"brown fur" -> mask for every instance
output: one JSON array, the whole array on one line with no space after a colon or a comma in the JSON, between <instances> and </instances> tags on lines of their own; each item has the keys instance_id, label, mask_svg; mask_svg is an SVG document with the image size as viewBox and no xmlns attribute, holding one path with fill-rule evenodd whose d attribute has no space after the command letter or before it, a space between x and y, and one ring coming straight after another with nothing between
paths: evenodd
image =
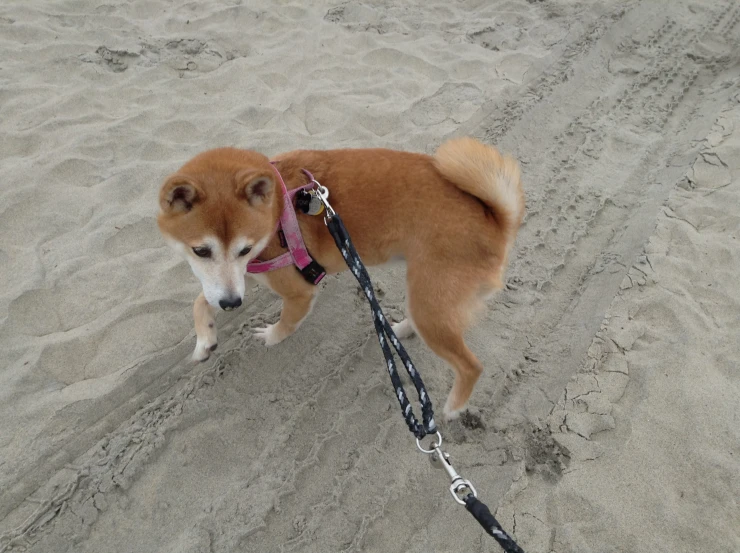
<instances>
[{"instance_id":1,"label":"brown fur","mask_svg":"<svg viewBox=\"0 0 740 553\"><path fill-rule=\"evenodd\" d=\"M289 189L307 184L301 169L306 167L330 192L330 203L341 216L365 264L378 265L400 256L407 261L408 312L413 324L428 346L455 368L456 378L444 411L451 417L464 407L483 368L462 339L481 298L502 287L505 264L524 214L524 198L517 161L469 137L444 143L434 156L380 149L316 151L294 151L276 156L276 165ZM159 225L165 235L190 247L198 246L203 235L217 236L226 248L238 237L271 238L258 257L267 260L285 252L273 232L284 203L267 158L255 152L226 148L207 151L194 158L164 184L161 191ZM277 343L292 333L309 312L316 290L292 267L264 274L264 282L285 299L280 321L271 329L265 329L266 342ZM347 268L321 218L299 215L299 221L309 253L332 274ZM200 294L194 309L198 339L215 344L214 310Z\"/></svg>"}]
</instances>

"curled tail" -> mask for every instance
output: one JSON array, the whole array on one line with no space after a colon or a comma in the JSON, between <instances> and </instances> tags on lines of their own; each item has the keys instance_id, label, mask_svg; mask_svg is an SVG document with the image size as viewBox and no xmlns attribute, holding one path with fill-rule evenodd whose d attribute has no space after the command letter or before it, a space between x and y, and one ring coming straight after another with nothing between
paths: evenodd
<instances>
[{"instance_id":1,"label":"curled tail","mask_svg":"<svg viewBox=\"0 0 740 553\"><path fill-rule=\"evenodd\" d=\"M434 155L435 165L442 175L461 190L479 199L491 209L493 217L507 241L507 251L513 243L524 215L525 202L519 165L515 159L507 155L501 155L498 150L471 138L464 137L451 139L440 146Z\"/></svg>"}]
</instances>

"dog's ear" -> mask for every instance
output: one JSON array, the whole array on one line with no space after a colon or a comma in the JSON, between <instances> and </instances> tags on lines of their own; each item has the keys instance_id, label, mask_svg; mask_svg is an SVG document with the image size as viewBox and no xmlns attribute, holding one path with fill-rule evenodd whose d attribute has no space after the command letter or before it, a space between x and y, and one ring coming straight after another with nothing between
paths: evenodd
<instances>
[{"instance_id":1,"label":"dog's ear","mask_svg":"<svg viewBox=\"0 0 740 553\"><path fill-rule=\"evenodd\" d=\"M175 174L167 179L161 188L159 197L161 210L166 213L181 212L187 212L191 210L196 203L203 201L205 196L201 188L190 178L184 175Z\"/></svg>"},{"instance_id":2,"label":"dog's ear","mask_svg":"<svg viewBox=\"0 0 740 553\"><path fill-rule=\"evenodd\" d=\"M267 205L271 204L275 187L274 172L256 169L248 169L240 172L236 175L237 191L237 196L242 197L248 201L252 206Z\"/></svg>"}]
</instances>

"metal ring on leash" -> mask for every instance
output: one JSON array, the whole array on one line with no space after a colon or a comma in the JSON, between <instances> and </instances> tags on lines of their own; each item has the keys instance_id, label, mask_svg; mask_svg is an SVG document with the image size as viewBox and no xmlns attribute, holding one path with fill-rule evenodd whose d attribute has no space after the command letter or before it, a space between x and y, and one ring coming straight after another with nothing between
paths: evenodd
<instances>
[{"instance_id":1,"label":"metal ring on leash","mask_svg":"<svg viewBox=\"0 0 740 553\"><path fill-rule=\"evenodd\" d=\"M435 453L436 448L441 447L443 441L441 434L437 430L436 435L438 442L432 444L432 448L428 450L422 447L419 438L416 438L416 442L418 449L422 452L426 454L430 454Z\"/></svg>"}]
</instances>

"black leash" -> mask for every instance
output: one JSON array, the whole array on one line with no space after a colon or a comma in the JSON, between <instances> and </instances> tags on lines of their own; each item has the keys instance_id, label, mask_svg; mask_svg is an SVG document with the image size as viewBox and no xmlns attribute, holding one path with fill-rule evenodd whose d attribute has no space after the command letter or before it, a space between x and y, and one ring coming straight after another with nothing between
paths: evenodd
<instances>
[{"instance_id":1,"label":"black leash","mask_svg":"<svg viewBox=\"0 0 740 553\"><path fill-rule=\"evenodd\" d=\"M377 336L385 358L389 374L406 423L410 431L420 440L428 434L433 434L437 432L431 401L427 393L420 375L414 366L405 349L398 339L384 315L375 295L372 283L366 269L353 245L340 217L335 214L327 223L329 230L349 267L359 284L370 304ZM422 425L416 419L398 374L394 357L389 345L389 341L397 352L418 393L422 414Z\"/></svg>"},{"instance_id":2,"label":"black leash","mask_svg":"<svg viewBox=\"0 0 740 553\"><path fill-rule=\"evenodd\" d=\"M407 426L416 438L417 446L422 452L432 455L432 460L435 465L445 469L451 479L450 490L454 499L468 510L489 535L495 539L506 553L525 553L502 528L487 506L477 499L477 493L470 482L459 475L451 465L448 454L441 450L442 437L437 428L434 419L432 403L419 373L415 368L405 349L393 331L377 300L370 277L355 248L341 219L334 211L328 201L328 190L317 182L318 194L326 210L324 220L346 263L357 280L371 307L376 333L385 358L389 374ZM389 341L397 352L418 393L422 415L422 424L417 420L399 377ZM427 435L436 433L437 441L432 444L431 449L424 449L419 441Z\"/></svg>"}]
</instances>

